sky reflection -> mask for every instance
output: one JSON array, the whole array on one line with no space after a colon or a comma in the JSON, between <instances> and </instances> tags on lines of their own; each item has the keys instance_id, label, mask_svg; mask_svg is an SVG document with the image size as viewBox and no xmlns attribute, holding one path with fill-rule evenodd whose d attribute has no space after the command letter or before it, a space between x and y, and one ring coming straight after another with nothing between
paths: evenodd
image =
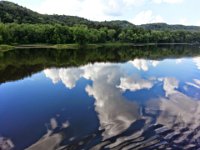
<instances>
[{"instance_id":1,"label":"sky reflection","mask_svg":"<svg viewBox=\"0 0 200 150\"><path fill-rule=\"evenodd\" d=\"M48 147L48 149L65 148L92 148L96 149L103 148L132 148L136 147L147 148L161 148L165 147L178 148L194 148L200 146L200 125L200 91L200 56L193 58L188 58L157 60L136 59L125 63L100 63L88 64L80 67L58 68L49 68L38 74L17 82L6 83L0 86L1 106L4 110L1 114L0 121L5 121L3 114L15 114L18 110L12 110L12 102L16 105L21 108L20 114L28 113L22 119L36 125L40 119L40 123L34 130L27 122L25 129L32 133L35 131L41 132L32 140L28 141L25 145L21 146L29 149L43 149ZM18 133L13 133L16 130L24 131L19 126L14 127L7 127L5 122L0 131L4 136L9 137L14 145L20 145L17 141ZM7 121L13 122L14 117L10 116ZM11 92L13 97L10 97L4 91ZM19 102L15 103L12 101L14 96ZM20 119L20 115L16 113L17 117L17 123ZM24 134L24 137L29 138L28 134ZM12 128L12 134L7 131ZM29 104L25 99L29 98ZM7 129L3 133L3 127ZM19 93L18 88L23 91ZM2 147L1 140L0 141L0 147ZM16 150L21 147L17 146ZM34 109L30 105L34 105ZM37 106L38 110L34 110ZM30 116L32 120L28 119Z\"/></svg>"}]
</instances>

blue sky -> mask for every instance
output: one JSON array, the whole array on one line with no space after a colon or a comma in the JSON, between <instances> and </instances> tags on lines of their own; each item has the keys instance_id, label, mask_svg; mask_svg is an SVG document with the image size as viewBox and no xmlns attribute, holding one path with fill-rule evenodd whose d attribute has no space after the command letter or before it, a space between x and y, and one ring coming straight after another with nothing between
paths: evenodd
<instances>
[{"instance_id":1,"label":"blue sky","mask_svg":"<svg viewBox=\"0 0 200 150\"><path fill-rule=\"evenodd\" d=\"M139 24L159 22L165 22L171 24L200 25L200 15L199 11L200 7L200 0L9 0L14 2L38 12L48 14L61 14L78 16L86 18L92 20L100 21L109 20L127 20L135 24Z\"/></svg>"}]
</instances>

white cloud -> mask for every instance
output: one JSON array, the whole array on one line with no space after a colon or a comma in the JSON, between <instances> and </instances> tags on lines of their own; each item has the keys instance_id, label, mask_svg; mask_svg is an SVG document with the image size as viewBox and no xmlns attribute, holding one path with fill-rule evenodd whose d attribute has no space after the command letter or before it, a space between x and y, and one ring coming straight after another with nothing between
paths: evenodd
<instances>
[{"instance_id":1,"label":"white cloud","mask_svg":"<svg viewBox=\"0 0 200 150\"><path fill-rule=\"evenodd\" d=\"M159 110L158 116L157 116L155 125L156 124L161 124L165 127L160 130L156 130L156 132L163 132L163 129L171 129L175 132L170 134L168 134L165 138L170 137L177 133L182 133L180 137L174 140L175 143L181 143L185 141L186 137L187 137L198 127L199 127L200 122L199 118L200 108L200 102L178 91L175 92L177 93L171 93L168 98L168 99L160 97L159 99L151 100L149 102L146 109L150 112L154 112L158 110ZM195 141L200 138L199 137L199 131L196 135L195 133L194 136L190 138L191 142L187 142L188 145L191 145L193 141ZM183 129L187 127L189 132L182 132L182 128ZM188 147L190 146L185 146Z\"/></svg>"},{"instance_id":2,"label":"white cloud","mask_svg":"<svg viewBox=\"0 0 200 150\"><path fill-rule=\"evenodd\" d=\"M72 0L74 1L68 0L44 0L36 10L37 11L41 13L54 14L63 14L67 15L78 16L98 21L111 20L120 19L117 17L122 16L127 16L127 12L131 12L136 8L140 6L140 7L152 1L142 0ZM131 21L132 22L136 24L140 24L158 22L163 22L164 20L160 15L152 14L154 13L150 10L146 10L148 11L143 11L137 14ZM153 3L171 3L171 4L175 3L179 3L183 0L153 0Z\"/></svg>"},{"instance_id":3,"label":"white cloud","mask_svg":"<svg viewBox=\"0 0 200 150\"><path fill-rule=\"evenodd\" d=\"M104 13L104 12L107 8L101 0L72 0L74 1L68 0L56 0L58 1L52 0L44 0L38 9L37 11L41 12L39 13L57 14L62 14L76 16L84 17L89 19L96 20L104 20L109 19L109 16ZM111 6L110 6L111 8L113 7Z\"/></svg>"},{"instance_id":4,"label":"white cloud","mask_svg":"<svg viewBox=\"0 0 200 150\"><path fill-rule=\"evenodd\" d=\"M150 89L154 84L163 82L163 88L167 97L168 98L160 96L160 97L153 100L149 96L148 106L146 104L145 113L152 112L158 113L158 109L160 114L157 114L156 123L161 124L167 127L171 127L175 124L179 124L180 128L190 123L195 127L190 126L190 128L194 129L199 125L199 121L198 117L192 117L197 116L200 112L200 103L196 101L184 94L178 91L177 89L179 86L179 82L176 78L164 77L154 77L147 79L143 79L139 76L132 76L128 77L128 72L124 71L124 66L121 66L121 64L105 63L97 63L93 64L90 64L76 68L61 69L57 69L57 74L55 68L51 71L47 70L44 72L51 73L52 71L52 78L50 74L46 75L52 79L52 81L65 80L65 78L72 79L73 86L75 86L77 80L81 77L85 78L92 81L92 85L87 85L85 89L88 94L94 98L94 106L98 116L100 126L99 129L103 131L102 136L104 140L114 137L127 130L134 121L141 118L145 120L145 124L148 125L152 121L150 115L145 116L141 111L140 113L140 107L133 101L128 101L123 95L124 90L128 89L132 91L143 89ZM58 136L57 138L47 136L47 138L42 138L38 144L34 145L35 148L39 148L43 145L47 145L52 140L54 144L50 145L52 148L62 140L62 137ZM136 65L139 69L143 69L148 70L148 66L157 66L159 62L157 61L138 59ZM52 119L51 122L51 127L56 129L57 125L56 120ZM196 87L200 85L200 79L193 79L194 83ZM68 122L61 127L68 127ZM122 142L128 140L126 136L125 139L121 141ZM61 72L63 72L63 76L67 77L61 77ZM120 141L117 139L115 144ZM109 147L114 145L110 145L106 145ZM176 131L178 131L176 127Z\"/></svg>"},{"instance_id":5,"label":"white cloud","mask_svg":"<svg viewBox=\"0 0 200 150\"><path fill-rule=\"evenodd\" d=\"M139 111L136 104L132 102L127 101L122 95L122 90L116 87L120 82L120 78L124 76L124 72L122 70L121 66L117 64L105 63L95 63L94 65L90 64L77 68L57 69L48 69L44 72L48 78L52 79L52 81L57 81L61 80L68 88L72 88L76 85L76 81L82 77L93 81L93 86L87 85L85 89L87 93L95 98L95 109L98 115L100 123L100 128L105 130L102 135L106 139L118 135L124 131L137 119L139 115L138 113ZM56 128L57 126L55 119L51 119L51 124L52 128Z\"/></svg>"},{"instance_id":6,"label":"white cloud","mask_svg":"<svg viewBox=\"0 0 200 150\"><path fill-rule=\"evenodd\" d=\"M194 79L194 82L198 85L200 86L200 80L198 79Z\"/></svg>"},{"instance_id":7,"label":"white cloud","mask_svg":"<svg viewBox=\"0 0 200 150\"><path fill-rule=\"evenodd\" d=\"M157 15L153 14L152 10L145 10L147 11L142 11L137 14L133 19L132 21L131 19L131 22L138 25L147 23L151 23L164 22L164 19L159 15Z\"/></svg>"},{"instance_id":8,"label":"white cloud","mask_svg":"<svg viewBox=\"0 0 200 150\"><path fill-rule=\"evenodd\" d=\"M145 0L122 0L126 5L127 6L137 6L141 5L145 3Z\"/></svg>"},{"instance_id":9,"label":"white cloud","mask_svg":"<svg viewBox=\"0 0 200 150\"><path fill-rule=\"evenodd\" d=\"M149 89L153 87L153 82L149 80L142 79L138 76L135 76L131 77L125 77L120 79L120 85L118 87L124 91L128 90L133 91L135 91L145 89Z\"/></svg>"},{"instance_id":10,"label":"white cloud","mask_svg":"<svg viewBox=\"0 0 200 150\"><path fill-rule=\"evenodd\" d=\"M153 2L158 4L163 3L167 3L171 4L182 3L184 1L182 0L152 0Z\"/></svg>"},{"instance_id":11,"label":"white cloud","mask_svg":"<svg viewBox=\"0 0 200 150\"><path fill-rule=\"evenodd\" d=\"M200 122L199 117L197 117L200 112L200 105L199 101L197 101L180 92L177 91L176 93L169 96L169 99L162 98L157 101L155 101L153 102L158 104L156 105L154 104L152 109L156 109L155 106L160 108L156 108L160 110L160 112L156 120L157 120L156 124L162 124L169 128L171 128L176 124L178 124L175 129L177 132L185 127L189 127L191 130L192 131L197 127L198 127ZM192 132L186 133L188 132L184 133L186 135L190 134ZM185 139L183 135L182 137L183 139L181 140L185 140ZM188 124L191 124L191 126L188 126ZM195 137L191 138L194 139L195 139Z\"/></svg>"},{"instance_id":12,"label":"white cloud","mask_svg":"<svg viewBox=\"0 0 200 150\"><path fill-rule=\"evenodd\" d=\"M76 84L76 83L80 78L82 76L82 72L84 72L80 69L76 68L70 68L68 69L63 69L59 70L59 72L60 78L67 88L68 87L70 89L74 88Z\"/></svg>"},{"instance_id":13,"label":"white cloud","mask_svg":"<svg viewBox=\"0 0 200 150\"><path fill-rule=\"evenodd\" d=\"M178 79L172 78L164 78L164 82L163 80L164 83L163 88L165 92L166 97L167 97L172 94L176 93L176 90L174 89L178 88L179 84L180 83L176 80Z\"/></svg>"},{"instance_id":14,"label":"white cloud","mask_svg":"<svg viewBox=\"0 0 200 150\"><path fill-rule=\"evenodd\" d=\"M188 25L188 22L187 18L182 18L179 20L179 24Z\"/></svg>"},{"instance_id":15,"label":"white cloud","mask_svg":"<svg viewBox=\"0 0 200 150\"><path fill-rule=\"evenodd\" d=\"M14 149L15 146L11 140L7 138L3 137L0 136L0 149L5 150L9 150Z\"/></svg>"},{"instance_id":16,"label":"white cloud","mask_svg":"<svg viewBox=\"0 0 200 150\"><path fill-rule=\"evenodd\" d=\"M58 126L58 124L55 118L51 118L50 121L51 129L53 129L53 130L57 128Z\"/></svg>"},{"instance_id":17,"label":"white cloud","mask_svg":"<svg viewBox=\"0 0 200 150\"><path fill-rule=\"evenodd\" d=\"M120 1L112 0L108 0L108 2L106 6L105 7L105 12L108 16L109 15L113 16L111 15L116 16L122 15L120 14L122 13L121 10L122 12L121 7L123 5L119 4L122 3Z\"/></svg>"},{"instance_id":18,"label":"white cloud","mask_svg":"<svg viewBox=\"0 0 200 150\"><path fill-rule=\"evenodd\" d=\"M198 21L197 21L195 25L200 26L200 20Z\"/></svg>"},{"instance_id":19,"label":"white cloud","mask_svg":"<svg viewBox=\"0 0 200 150\"><path fill-rule=\"evenodd\" d=\"M134 59L133 61L129 61L129 63L130 63L139 70L148 71L149 70L149 66L157 67L160 62L155 60L151 60L139 59Z\"/></svg>"},{"instance_id":20,"label":"white cloud","mask_svg":"<svg viewBox=\"0 0 200 150\"><path fill-rule=\"evenodd\" d=\"M148 71L149 68L148 67L147 61L143 59L136 59L132 61L129 61L129 63L130 63L139 70Z\"/></svg>"},{"instance_id":21,"label":"white cloud","mask_svg":"<svg viewBox=\"0 0 200 150\"><path fill-rule=\"evenodd\" d=\"M192 80L194 81L194 83L188 82L186 82L187 85L192 86L196 88L200 89L200 80L196 79Z\"/></svg>"},{"instance_id":22,"label":"white cloud","mask_svg":"<svg viewBox=\"0 0 200 150\"><path fill-rule=\"evenodd\" d=\"M51 134L51 130L50 133L48 133L45 135L38 141L34 144L27 148L27 150L39 150L46 149L48 146L48 150L52 150L56 149L63 139L63 136L62 135L58 133L50 135L48 134Z\"/></svg>"},{"instance_id":23,"label":"white cloud","mask_svg":"<svg viewBox=\"0 0 200 150\"><path fill-rule=\"evenodd\" d=\"M137 6L143 4L144 0L138 1L140 0L72 0L74 1L68 0L56 0L58 1L52 0L44 0L36 10L37 11L41 13L54 14L63 14L67 15L78 16L97 21L111 20L118 19L117 17L121 16L124 12L125 14L128 9L133 9L132 5L133 6Z\"/></svg>"},{"instance_id":24,"label":"white cloud","mask_svg":"<svg viewBox=\"0 0 200 150\"><path fill-rule=\"evenodd\" d=\"M193 59L193 61L196 65L197 69L199 69L200 71L200 57L197 57Z\"/></svg>"},{"instance_id":25,"label":"white cloud","mask_svg":"<svg viewBox=\"0 0 200 150\"><path fill-rule=\"evenodd\" d=\"M91 69L86 69L86 72L90 72L92 73L87 73L87 78L88 77L93 80L93 85L91 86L88 85L86 88L86 92L91 96L95 97L95 109L98 115L98 116L100 123L100 129L104 130L103 134L102 135L104 139L104 140L117 135L121 133L127 129L138 117L139 116L138 112L139 112L137 105L133 102L131 102L127 101L123 96L122 98L121 90L115 86L119 81L120 83L120 77L122 77L123 73L120 66L116 65L104 64L97 64L92 67L88 67ZM88 75L91 75L90 78Z\"/></svg>"},{"instance_id":26,"label":"white cloud","mask_svg":"<svg viewBox=\"0 0 200 150\"><path fill-rule=\"evenodd\" d=\"M183 59L179 58L181 59L176 59L175 63L178 64L182 63L183 61Z\"/></svg>"},{"instance_id":27,"label":"white cloud","mask_svg":"<svg viewBox=\"0 0 200 150\"><path fill-rule=\"evenodd\" d=\"M195 21L191 21L191 18L187 19L189 18L182 17L184 18L180 18L179 21L175 24L179 24L188 26L195 25L196 26L200 26L200 21L196 21L195 23Z\"/></svg>"},{"instance_id":28,"label":"white cloud","mask_svg":"<svg viewBox=\"0 0 200 150\"><path fill-rule=\"evenodd\" d=\"M76 84L76 82L82 75L82 70L77 68L69 68L67 69L48 69L44 70L44 72L46 76L47 77L51 79L54 84L58 82L58 81L62 81L65 86L70 89L74 88Z\"/></svg>"},{"instance_id":29,"label":"white cloud","mask_svg":"<svg viewBox=\"0 0 200 150\"><path fill-rule=\"evenodd\" d=\"M48 150L51 150L58 149L59 145L63 139L63 137L62 133L54 132L57 127L59 127L56 118L51 118L50 121L50 129L47 125L47 133L35 143L26 149L29 150L38 150L47 149L48 146ZM68 128L70 125L71 124L67 121L66 121L62 123L62 128L65 129L63 128Z\"/></svg>"},{"instance_id":30,"label":"white cloud","mask_svg":"<svg viewBox=\"0 0 200 150\"><path fill-rule=\"evenodd\" d=\"M154 60L150 61L153 67L157 67L159 65L160 61L159 61Z\"/></svg>"},{"instance_id":31,"label":"white cloud","mask_svg":"<svg viewBox=\"0 0 200 150\"><path fill-rule=\"evenodd\" d=\"M45 71L44 69L45 76L51 79L54 84L55 84L60 80L59 73L57 70L58 69L46 69Z\"/></svg>"},{"instance_id":32,"label":"white cloud","mask_svg":"<svg viewBox=\"0 0 200 150\"><path fill-rule=\"evenodd\" d=\"M58 1L50 0L44 0L41 4L38 9L38 11L42 13L55 14L67 14L72 15L76 13L81 7L81 1L77 0L72 1L68 0L56 0Z\"/></svg>"},{"instance_id":33,"label":"white cloud","mask_svg":"<svg viewBox=\"0 0 200 150\"><path fill-rule=\"evenodd\" d=\"M62 123L62 128L68 128L70 125L69 121L64 121L66 122Z\"/></svg>"},{"instance_id":34,"label":"white cloud","mask_svg":"<svg viewBox=\"0 0 200 150\"><path fill-rule=\"evenodd\" d=\"M200 25L200 21L191 9L194 9L190 6L190 2L185 0L71 0L56 0L58 1L52 0L31 1L23 0L9 0L41 13L54 14L61 14L70 15L83 17L92 20L100 21L111 20L129 20L134 23L139 24L149 23L156 22L161 22L165 21L168 23L173 24L196 25ZM182 18L184 13L182 9L178 7L181 4L183 8L189 6L187 10L191 17L186 19ZM167 16L168 11L161 11L163 5L158 4L166 4L167 10L172 11L174 15ZM177 9L176 9L170 7L176 3ZM161 13L159 14L154 14L151 10L156 11ZM150 9L146 11L141 11L146 9ZM194 6L198 7L198 4ZM178 10L181 13L177 13Z\"/></svg>"}]
</instances>

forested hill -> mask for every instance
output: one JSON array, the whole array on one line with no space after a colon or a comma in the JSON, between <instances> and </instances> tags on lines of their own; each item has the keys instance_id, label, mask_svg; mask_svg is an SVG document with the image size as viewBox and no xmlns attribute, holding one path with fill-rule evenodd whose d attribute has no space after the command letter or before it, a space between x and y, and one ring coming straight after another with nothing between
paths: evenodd
<instances>
[{"instance_id":1,"label":"forested hill","mask_svg":"<svg viewBox=\"0 0 200 150\"><path fill-rule=\"evenodd\" d=\"M127 21L117 21L119 20L113 21L105 21L103 22L91 21L87 19L75 16L59 15L52 15L40 14L24 7L18 5L14 3L6 1L0 1L0 22L5 23L19 23L19 24L23 23L40 24L58 24L70 26L73 26L77 24L83 24L88 26L89 27L97 28L106 27L111 28L115 27L126 28L134 27L135 26Z\"/></svg>"},{"instance_id":2,"label":"forested hill","mask_svg":"<svg viewBox=\"0 0 200 150\"><path fill-rule=\"evenodd\" d=\"M70 26L73 26L77 24L83 24L88 26L89 27L96 28L98 29L102 27L113 28L119 28L123 29L130 28L134 28L136 27L145 29L150 30L175 30L194 31L200 31L200 27L194 26L173 25L170 25L163 23L143 24L145 25L136 26L133 24L127 21L118 21L120 20L112 21L102 21L104 22L91 21L87 19L79 17L74 16L58 15L52 15L40 14L31 10L14 3L6 1L0 1L0 22L5 23L15 23L22 24L20 23L40 24L58 24Z\"/></svg>"},{"instance_id":3,"label":"forested hill","mask_svg":"<svg viewBox=\"0 0 200 150\"><path fill-rule=\"evenodd\" d=\"M106 21L100 22L96 21L92 21L82 18L73 16L59 15L50 15L40 14L31 10L13 3L6 1L0 1L0 44L42 44L40 43L49 44L62 44L77 43L81 44L96 43L118 42L125 43L191 43L200 44L200 32L199 27L191 26L171 25L163 24L150 24L137 26L127 21Z\"/></svg>"},{"instance_id":4,"label":"forested hill","mask_svg":"<svg viewBox=\"0 0 200 150\"><path fill-rule=\"evenodd\" d=\"M200 31L200 27L198 26L192 26L176 25L169 25L165 23L154 23L150 24L144 24L139 26L141 27L148 30L178 30L193 31Z\"/></svg>"},{"instance_id":5,"label":"forested hill","mask_svg":"<svg viewBox=\"0 0 200 150\"><path fill-rule=\"evenodd\" d=\"M78 17L60 15L46 15L40 14L24 7L18 5L14 3L6 1L0 1L0 18L2 23L20 23L18 24L24 23L39 24L37 23L46 24L56 24L56 23L60 24L71 25L79 23L80 24L90 24L90 21L86 19Z\"/></svg>"}]
</instances>

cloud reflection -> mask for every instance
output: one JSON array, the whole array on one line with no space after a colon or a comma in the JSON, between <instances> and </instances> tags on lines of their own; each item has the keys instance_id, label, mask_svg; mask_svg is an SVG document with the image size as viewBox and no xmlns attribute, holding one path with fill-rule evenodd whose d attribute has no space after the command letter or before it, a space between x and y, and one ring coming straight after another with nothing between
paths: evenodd
<instances>
[{"instance_id":1,"label":"cloud reflection","mask_svg":"<svg viewBox=\"0 0 200 150\"><path fill-rule=\"evenodd\" d=\"M15 147L13 143L10 139L3 137L0 136L0 149L3 150L11 150Z\"/></svg>"},{"instance_id":2,"label":"cloud reflection","mask_svg":"<svg viewBox=\"0 0 200 150\"><path fill-rule=\"evenodd\" d=\"M102 66L102 69L99 69L96 73L98 76L95 77L93 81L93 85L91 86L88 85L86 88L87 93L95 98L95 109L98 115L98 116L100 123L100 128L101 130L105 130L102 135L104 139L104 140L117 135L121 133L127 129L139 116L139 112L138 107L135 103L127 101L122 95L121 91L120 89L116 87L116 84L120 82L120 77L124 75L123 74L119 66L110 66L104 65L106 66Z\"/></svg>"},{"instance_id":3,"label":"cloud reflection","mask_svg":"<svg viewBox=\"0 0 200 150\"><path fill-rule=\"evenodd\" d=\"M44 70L44 72L46 76L47 77L51 79L54 84L58 82L58 81L62 81L67 88L71 89L75 87L76 83L76 81L80 78L82 74L82 70L80 69L75 68L71 68L69 69L48 69Z\"/></svg>"},{"instance_id":4,"label":"cloud reflection","mask_svg":"<svg viewBox=\"0 0 200 150\"><path fill-rule=\"evenodd\" d=\"M195 57L197 58L193 58L193 60L199 70L200 70L200 57Z\"/></svg>"},{"instance_id":5,"label":"cloud reflection","mask_svg":"<svg viewBox=\"0 0 200 150\"><path fill-rule=\"evenodd\" d=\"M133 91L135 91L143 89L148 89L152 88L154 84L153 85L153 81L149 80L141 79L141 77L135 75L135 76L130 77L126 77L120 78L120 85L118 87L122 89L124 91L128 90Z\"/></svg>"},{"instance_id":6,"label":"cloud reflection","mask_svg":"<svg viewBox=\"0 0 200 150\"><path fill-rule=\"evenodd\" d=\"M89 64L78 68L56 69L46 69L44 72L46 76L51 79L53 83L60 81L62 81L65 86L71 89L71 88L75 87L77 81L82 77L92 81L92 85L87 85L85 89L89 96L94 97L95 101L94 106L98 116L100 125L99 129L103 131L102 136L104 140L112 138L125 132L135 122L140 119L145 119L145 128L138 133L138 137L140 136L153 125L158 124L172 130L172 134L162 138L166 139L180 133L180 137L175 140L177 143L185 140L184 136L189 136L190 133L199 128L200 122L199 116L200 114L200 102L188 96L187 94L178 90L184 85L176 77L165 77L157 75L156 77L149 77L147 73L144 74L148 76L147 77L134 73L130 74L122 64L102 63L97 63L93 64ZM159 93L152 92L152 97L149 97L145 105L144 112L140 110L143 108L137 101L134 96L134 92L144 89L151 91L153 87L159 85L157 88L162 88L164 92L164 95L160 94L158 98ZM155 67L160 64L160 61L156 61L140 59L136 59L133 61L129 61L136 69L147 72L150 68L149 66ZM133 93L133 97L136 101L128 101L123 94L126 90ZM189 82L185 84L198 88L200 87L200 79L193 79L193 83ZM187 142L190 144L199 138L198 133L194 133L192 140ZM195 58L194 61L198 69L198 58ZM181 133L182 130L187 128L190 132ZM137 137L136 134L126 138ZM122 143L125 138L120 137ZM179 59L174 61L180 63ZM157 96L156 98L152 98L153 96ZM52 126L56 126L54 122ZM113 145L120 142L120 140Z\"/></svg>"},{"instance_id":7,"label":"cloud reflection","mask_svg":"<svg viewBox=\"0 0 200 150\"><path fill-rule=\"evenodd\" d=\"M30 146L30 147L26 149L29 150L45 150L43 149L53 150L59 148L59 144L63 141L64 137L63 138L62 132L56 133L58 132L53 132L58 128L68 128L69 126L69 122L67 121L63 123L62 122L62 127L59 127L56 118L51 118L50 121L50 129L47 125L47 133L39 140L34 144Z\"/></svg>"},{"instance_id":8,"label":"cloud reflection","mask_svg":"<svg viewBox=\"0 0 200 150\"><path fill-rule=\"evenodd\" d=\"M153 66L154 67L159 66L157 65L161 62L154 60L150 60L140 59L136 59L132 61L129 61L129 63L131 63L134 67L138 69L138 70L147 71L149 70L149 66Z\"/></svg>"},{"instance_id":9,"label":"cloud reflection","mask_svg":"<svg viewBox=\"0 0 200 150\"><path fill-rule=\"evenodd\" d=\"M179 83L177 79L176 81L176 78L164 78L163 82L164 82L163 88L166 94L165 94L167 98L170 94L172 94L176 93L176 90L174 89L178 88Z\"/></svg>"}]
</instances>

